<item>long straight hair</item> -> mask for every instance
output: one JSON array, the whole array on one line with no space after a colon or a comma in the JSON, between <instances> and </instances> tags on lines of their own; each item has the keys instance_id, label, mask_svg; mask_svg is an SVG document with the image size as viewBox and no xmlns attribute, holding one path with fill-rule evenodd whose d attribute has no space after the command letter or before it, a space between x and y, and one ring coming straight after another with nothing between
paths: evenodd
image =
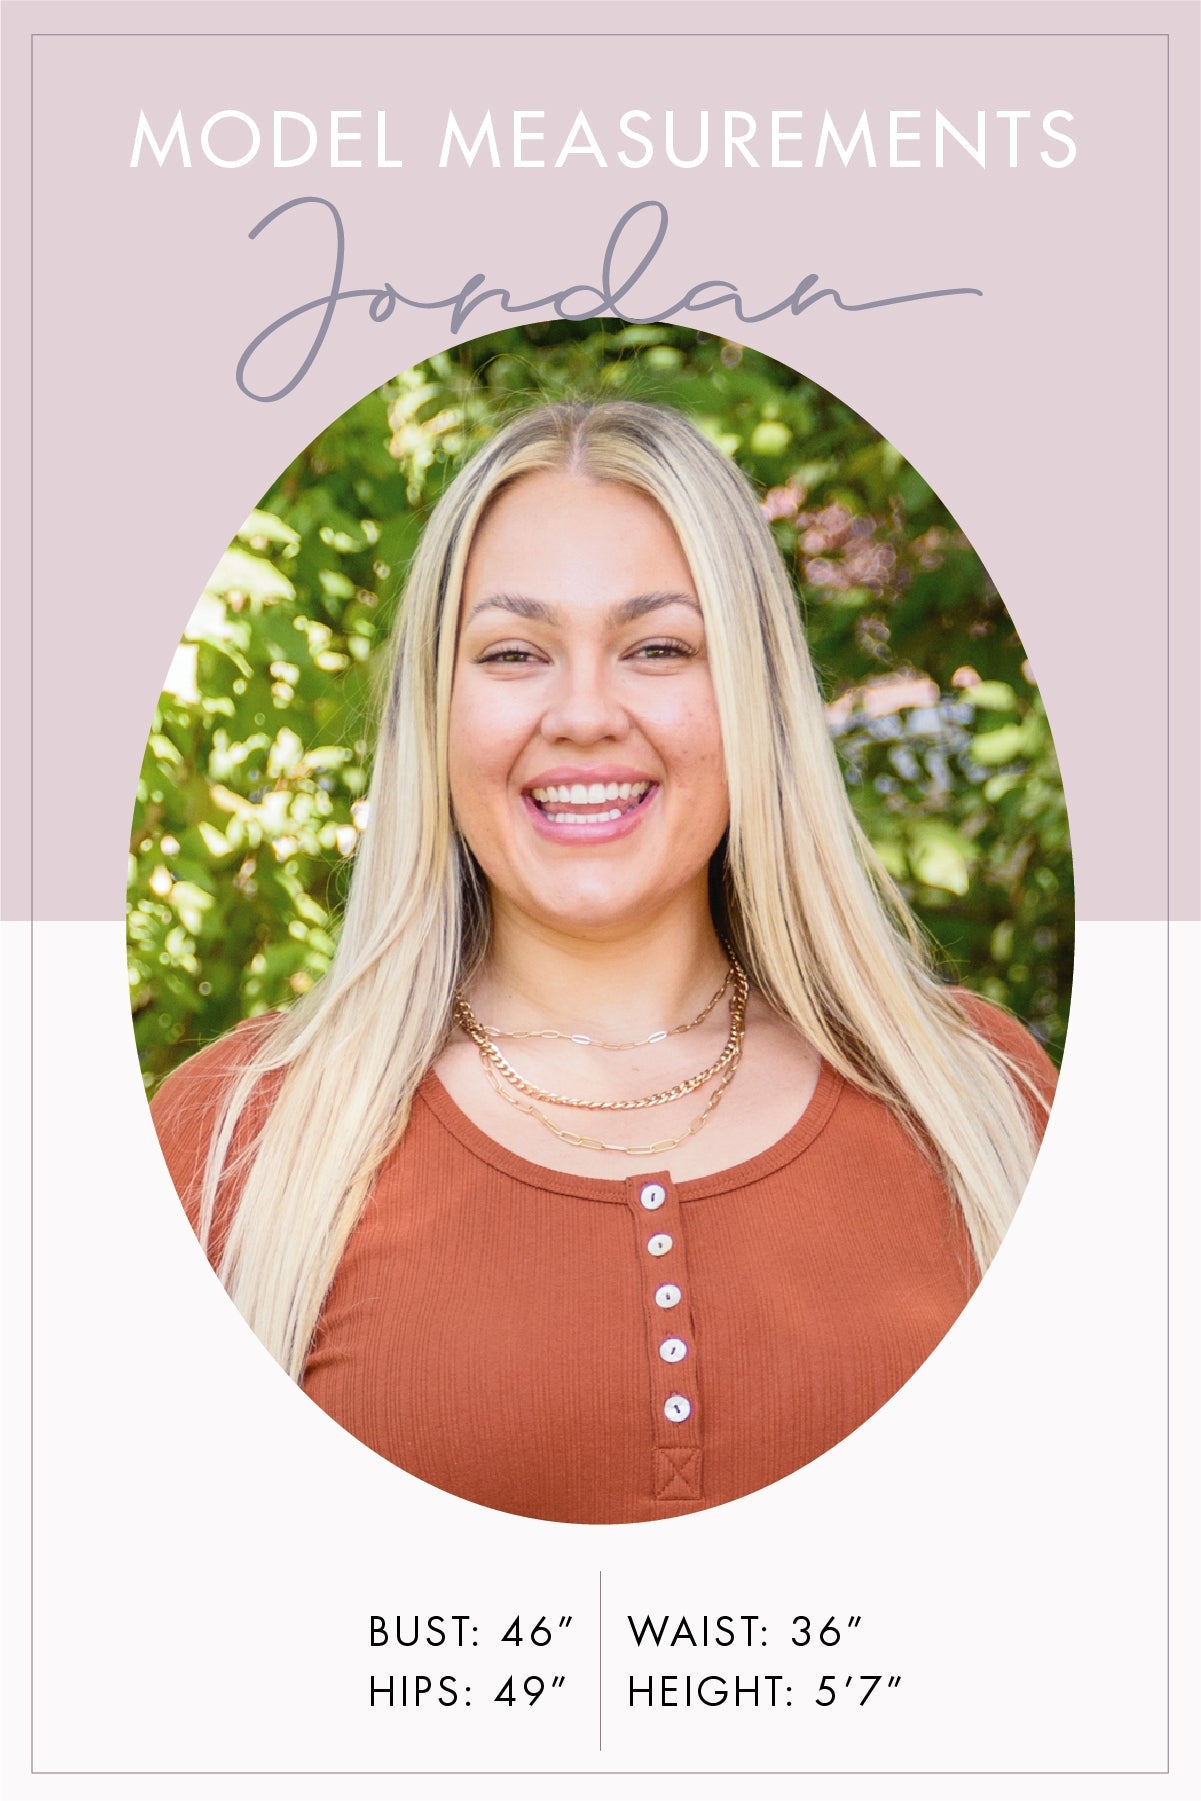
<instances>
[{"instance_id":1,"label":"long straight hair","mask_svg":"<svg viewBox=\"0 0 1201 1801\"><path fill-rule=\"evenodd\" d=\"M224 1099L204 1170L197 1230L209 1245L224 1183L241 1185L217 1269L238 1308L273 1355L299 1382L324 1300L380 1164L406 1128L415 1091L449 1036L454 991L483 956L489 933L488 893L452 819L447 769L447 731L462 584L474 530L501 488L532 472L558 470L628 486L653 498L674 528L690 567L703 613L727 769L731 813L723 858L711 885L722 928L761 994L843 1077L887 1104L933 1158L961 1210L978 1267L987 1266L1017 1206L1037 1149L1030 1080L980 1033L934 973L921 932L853 818L786 570L747 480L695 427L669 408L619 402L543 406L509 422L457 475L434 509L411 567L399 617L373 767L369 810L335 958L328 974L300 1003L261 1030ZM269 1077L274 1097L258 1132L248 1132L247 1105Z\"/></svg>"}]
</instances>

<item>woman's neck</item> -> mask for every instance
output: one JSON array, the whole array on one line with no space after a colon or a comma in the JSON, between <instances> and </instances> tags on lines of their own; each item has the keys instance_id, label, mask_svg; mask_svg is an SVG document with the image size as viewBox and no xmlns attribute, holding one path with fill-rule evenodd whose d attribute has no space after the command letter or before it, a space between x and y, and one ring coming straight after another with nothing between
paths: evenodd
<instances>
[{"instance_id":1,"label":"woman's neck","mask_svg":"<svg viewBox=\"0 0 1201 1801\"><path fill-rule=\"evenodd\" d=\"M507 1031L547 1029L609 1037L636 1037L671 1028L697 1012L721 982L728 961L705 902L640 924L607 938L572 937L529 917L510 914L502 903L494 909L492 939L485 965L471 984L472 1007L478 1016Z\"/></svg>"}]
</instances>

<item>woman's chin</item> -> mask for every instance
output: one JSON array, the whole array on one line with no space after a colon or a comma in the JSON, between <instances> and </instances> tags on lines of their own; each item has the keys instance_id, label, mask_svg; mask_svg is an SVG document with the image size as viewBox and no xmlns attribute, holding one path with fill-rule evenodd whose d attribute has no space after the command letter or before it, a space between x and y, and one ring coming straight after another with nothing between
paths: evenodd
<instances>
[{"instance_id":1,"label":"woman's chin","mask_svg":"<svg viewBox=\"0 0 1201 1801\"><path fill-rule=\"evenodd\" d=\"M514 899L509 903L563 937L594 938L600 940L617 938L642 928L661 907L664 897L661 889L640 884L635 888L617 890L611 886L601 889L591 884L581 883L567 888L559 887L552 893L528 896L523 903Z\"/></svg>"}]
</instances>

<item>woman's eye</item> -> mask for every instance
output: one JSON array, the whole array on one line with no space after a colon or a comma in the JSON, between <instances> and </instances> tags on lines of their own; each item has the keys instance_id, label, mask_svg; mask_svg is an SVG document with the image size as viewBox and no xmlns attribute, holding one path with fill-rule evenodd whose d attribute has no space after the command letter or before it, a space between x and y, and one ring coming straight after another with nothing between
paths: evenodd
<instances>
[{"instance_id":1,"label":"woman's eye","mask_svg":"<svg viewBox=\"0 0 1201 1801\"><path fill-rule=\"evenodd\" d=\"M486 664L519 665L538 661L537 654L529 646L515 645L503 645L493 647L481 654L477 661Z\"/></svg>"},{"instance_id":2,"label":"woman's eye","mask_svg":"<svg viewBox=\"0 0 1201 1801\"><path fill-rule=\"evenodd\" d=\"M693 657L696 653L694 647L684 641L665 638L647 642L637 646L629 654L634 657L654 661Z\"/></svg>"}]
</instances>

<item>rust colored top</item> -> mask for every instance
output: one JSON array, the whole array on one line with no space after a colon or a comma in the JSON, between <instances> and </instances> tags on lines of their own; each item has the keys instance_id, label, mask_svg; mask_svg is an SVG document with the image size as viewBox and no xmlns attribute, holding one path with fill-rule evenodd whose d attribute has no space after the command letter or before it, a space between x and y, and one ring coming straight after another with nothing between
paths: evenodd
<instances>
[{"instance_id":1,"label":"rust colored top","mask_svg":"<svg viewBox=\"0 0 1201 1801\"><path fill-rule=\"evenodd\" d=\"M420 1087L405 1136L383 1165L328 1295L302 1381L305 1392L348 1431L409 1473L466 1499L517 1514L574 1523L626 1522L670 1517L728 1501L786 1476L837 1443L897 1392L937 1345L977 1285L965 1230L944 1184L889 1112L823 1065L813 1097L797 1124L771 1148L725 1171L676 1183L665 1173L616 1179L579 1178L525 1161L479 1131L431 1071ZM241 1031L192 1058L161 1089L152 1111L167 1165L192 1219L216 1100L237 1062ZM1052 1094L1055 1072L1040 1048L1009 1016L973 1001L975 1019Z\"/></svg>"}]
</instances>

